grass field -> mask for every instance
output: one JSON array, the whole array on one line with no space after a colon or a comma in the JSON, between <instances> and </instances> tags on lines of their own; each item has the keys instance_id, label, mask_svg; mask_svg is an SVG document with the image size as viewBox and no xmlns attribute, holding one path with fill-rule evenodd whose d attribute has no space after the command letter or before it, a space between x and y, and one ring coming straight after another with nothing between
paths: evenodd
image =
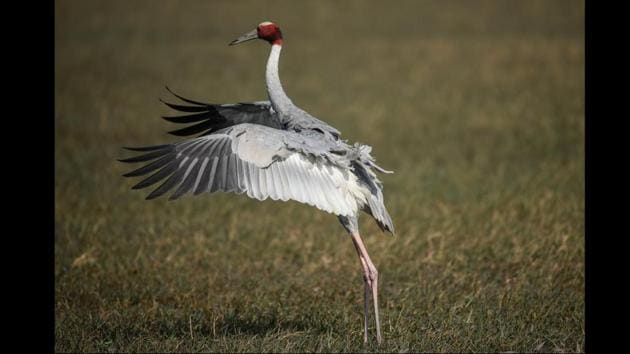
<instances>
[{"instance_id":1,"label":"grass field","mask_svg":"<svg viewBox=\"0 0 630 354\"><path fill-rule=\"evenodd\" d=\"M250 2L56 1L56 127L55 334L57 351L358 352L362 351L407 352L584 351L584 3L579 1L542 1ZM164 84L187 97L218 103L265 99L264 69L269 47L260 41L229 48L226 43L265 20L277 21L286 36L280 70L285 89L297 105L340 129L345 139L370 144L379 163L396 174L382 176L387 204L398 234L382 234L372 220L362 216L360 227L367 246L381 276L380 297L384 344L362 344L362 277L356 252L336 217L295 202L253 201L244 196L218 195L144 201L147 191L130 191L134 181L120 177L131 168L115 160L129 156L120 146L160 144L177 139L164 133L174 126L158 117L170 113L157 99L168 97Z\"/></svg>"}]
</instances>

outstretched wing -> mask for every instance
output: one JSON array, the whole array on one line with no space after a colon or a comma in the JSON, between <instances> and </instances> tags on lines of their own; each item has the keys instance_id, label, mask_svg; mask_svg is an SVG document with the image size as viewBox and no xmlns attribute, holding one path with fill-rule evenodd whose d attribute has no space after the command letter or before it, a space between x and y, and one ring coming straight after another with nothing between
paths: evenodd
<instances>
[{"instance_id":1,"label":"outstretched wing","mask_svg":"<svg viewBox=\"0 0 630 354\"><path fill-rule=\"evenodd\" d=\"M188 99L176 94L167 87L166 88L169 92L188 105L170 103L160 100L165 104L171 108L178 111L191 114L176 116L168 116L163 118L174 123L187 124L196 123L187 127L169 132L171 134L178 136L189 136L197 134L206 135L228 127L244 123L258 124L278 129L283 128L273 110L269 101L263 101L247 103L225 104L213 104L200 102Z\"/></svg>"},{"instance_id":2,"label":"outstretched wing","mask_svg":"<svg viewBox=\"0 0 630 354\"><path fill-rule=\"evenodd\" d=\"M155 198L175 189L169 199L176 199L188 193L195 194L221 192L247 193L249 197L261 200L268 198L275 200L295 200L337 215L354 215L358 209L357 200L362 194L357 190L358 186L356 176L322 159L316 159L305 154L287 149L285 141L294 133L252 124L240 124L211 134L171 144L140 148L127 148L144 153L138 156L122 160L122 162L143 162L147 164L124 175L125 177L140 176L155 172L137 184L132 189L138 189L151 186L163 180L165 181L149 194L147 199Z\"/></svg>"}]
</instances>

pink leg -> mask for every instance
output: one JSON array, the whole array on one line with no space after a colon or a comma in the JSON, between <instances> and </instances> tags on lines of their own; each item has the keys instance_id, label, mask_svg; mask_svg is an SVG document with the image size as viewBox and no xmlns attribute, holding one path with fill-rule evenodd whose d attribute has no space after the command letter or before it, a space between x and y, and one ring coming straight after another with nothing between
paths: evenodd
<instances>
[{"instance_id":1,"label":"pink leg","mask_svg":"<svg viewBox=\"0 0 630 354\"><path fill-rule=\"evenodd\" d=\"M364 258L361 253L360 249L355 239L353 237L353 244L354 244L358 254L364 274L363 278L364 280L364 287L365 291L364 292L364 343L367 343L368 339L368 326L369 298L370 288L368 284L367 272L368 270L367 264Z\"/></svg>"},{"instance_id":2,"label":"pink leg","mask_svg":"<svg viewBox=\"0 0 630 354\"><path fill-rule=\"evenodd\" d=\"M367 250L363 242L358 233L351 233L352 239L360 259L364 274L365 293L364 298L364 342L367 342L368 318L368 297L369 291L371 288L374 307L374 311L376 323L377 337L377 342L379 345L382 341L380 326L380 321L378 307L378 272L368 255Z\"/></svg>"}]
</instances>

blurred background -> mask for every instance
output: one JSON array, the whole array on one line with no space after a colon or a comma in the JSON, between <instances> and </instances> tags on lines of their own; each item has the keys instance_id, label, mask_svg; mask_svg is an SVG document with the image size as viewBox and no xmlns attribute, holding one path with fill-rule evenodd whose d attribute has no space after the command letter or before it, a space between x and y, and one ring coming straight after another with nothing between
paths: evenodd
<instances>
[{"instance_id":1,"label":"blurred background","mask_svg":"<svg viewBox=\"0 0 630 354\"><path fill-rule=\"evenodd\" d=\"M55 3L55 166L56 221L55 238L55 334L57 351L219 351L225 352L288 351L475 351L578 352L584 350L584 7L583 1L300 1L61 1ZM382 234L369 216L361 218L362 235L381 276L380 297L384 344L362 346L363 279L354 248L335 216L295 202L257 201L226 194L145 201L148 191L131 191L133 181L120 176L132 168L115 161L130 155L120 147L167 143L178 139L165 133L175 127L159 117L172 113L157 100L169 97L164 85L189 98L218 104L266 99L264 71L270 45L260 41L229 48L227 43L268 19L281 26L285 40L279 71L285 89L295 104L341 130L344 139L370 144L378 163L396 174L382 176L386 202L398 234Z\"/></svg>"}]
</instances>

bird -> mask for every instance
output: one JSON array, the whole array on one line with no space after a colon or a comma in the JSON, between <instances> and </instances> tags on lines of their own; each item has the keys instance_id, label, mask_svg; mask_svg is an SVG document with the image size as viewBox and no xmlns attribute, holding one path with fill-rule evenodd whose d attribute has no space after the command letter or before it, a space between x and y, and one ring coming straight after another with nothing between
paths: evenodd
<instances>
[{"instance_id":1,"label":"bird","mask_svg":"<svg viewBox=\"0 0 630 354\"><path fill-rule=\"evenodd\" d=\"M140 189L153 186L162 181L145 199L153 199L173 191L168 200L175 200L186 194L194 194L222 192L241 194L262 201L268 198L285 201L291 200L306 204L335 215L348 233L357 252L363 273L364 297L363 340L368 343L369 303L373 304L377 344L382 342L378 300L378 271L371 259L359 232L358 218L360 210L371 216L382 231L394 234L394 224L384 204L383 185L375 173L394 173L379 166L371 155L371 146L358 143L352 145L341 137L340 131L296 106L284 91L279 76L279 60L283 45L282 32L277 24L265 20L252 30L229 42L230 46L256 39L269 42L271 49L266 65L265 77L268 100L227 104L206 103L186 98L165 87L180 103L160 102L185 115L162 117L168 121L180 124L194 124L169 132L185 139L172 143L140 147L123 147L141 154L118 161L129 163L144 163L140 167L122 176L129 177L147 176L131 188Z\"/></svg>"}]
</instances>

